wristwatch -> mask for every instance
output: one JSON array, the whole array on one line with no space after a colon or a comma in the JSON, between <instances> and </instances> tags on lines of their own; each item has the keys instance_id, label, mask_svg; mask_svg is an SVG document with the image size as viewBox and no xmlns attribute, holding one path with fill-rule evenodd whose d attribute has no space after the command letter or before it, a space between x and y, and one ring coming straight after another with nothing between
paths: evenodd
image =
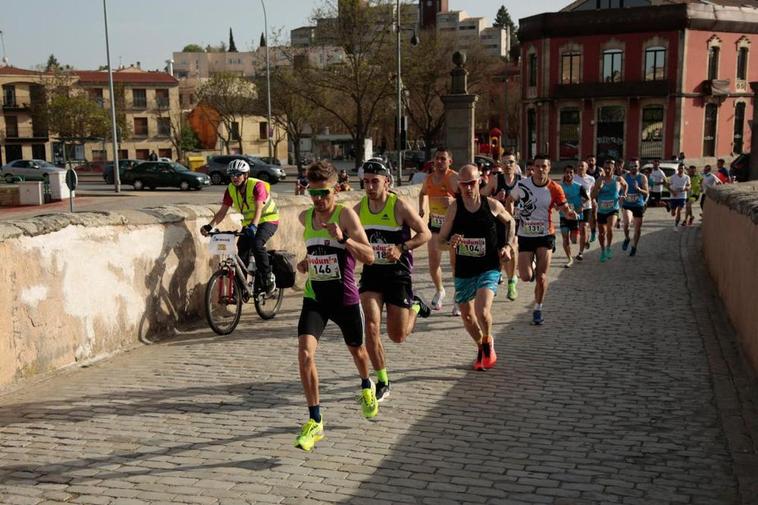
<instances>
[{"instance_id":1,"label":"wristwatch","mask_svg":"<svg viewBox=\"0 0 758 505\"><path fill-rule=\"evenodd\" d=\"M403 253L411 251L410 250L408 246L407 243L404 242L399 246L401 250Z\"/></svg>"},{"instance_id":2,"label":"wristwatch","mask_svg":"<svg viewBox=\"0 0 758 505\"><path fill-rule=\"evenodd\" d=\"M341 244L345 244L349 238L347 234L345 233L343 233L343 237L341 240L337 240L338 243Z\"/></svg>"}]
</instances>

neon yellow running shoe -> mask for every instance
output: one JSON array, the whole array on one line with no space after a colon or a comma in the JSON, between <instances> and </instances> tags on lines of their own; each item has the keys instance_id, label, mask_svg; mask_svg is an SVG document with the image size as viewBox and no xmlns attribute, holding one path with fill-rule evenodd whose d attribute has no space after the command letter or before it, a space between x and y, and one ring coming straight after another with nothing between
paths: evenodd
<instances>
[{"instance_id":1,"label":"neon yellow running shoe","mask_svg":"<svg viewBox=\"0 0 758 505\"><path fill-rule=\"evenodd\" d=\"M324 428L323 417L321 422L317 422L310 418L303 426L299 435L295 441L294 446L302 449L306 451L311 451L312 449L318 441L324 438Z\"/></svg>"},{"instance_id":2,"label":"neon yellow running shoe","mask_svg":"<svg viewBox=\"0 0 758 505\"><path fill-rule=\"evenodd\" d=\"M367 418L373 418L378 414L379 406L376 396L376 387L372 380L371 383L371 387L362 389L361 398L362 415Z\"/></svg>"},{"instance_id":3,"label":"neon yellow running shoe","mask_svg":"<svg viewBox=\"0 0 758 505\"><path fill-rule=\"evenodd\" d=\"M507 298L512 301L516 300L518 295L518 292L516 288L516 282L514 281L510 281L508 282L507 291Z\"/></svg>"}]
</instances>

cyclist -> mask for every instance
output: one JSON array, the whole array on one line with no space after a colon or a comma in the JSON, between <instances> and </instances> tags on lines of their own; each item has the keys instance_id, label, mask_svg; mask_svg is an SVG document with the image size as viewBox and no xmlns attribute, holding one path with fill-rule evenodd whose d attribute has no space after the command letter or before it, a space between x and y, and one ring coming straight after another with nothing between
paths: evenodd
<instances>
[{"instance_id":1,"label":"cyclist","mask_svg":"<svg viewBox=\"0 0 758 505\"><path fill-rule=\"evenodd\" d=\"M628 188L626 197L622 205L622 213L623 229L625 238L622 244L622 250L626 251L630 244L630 214L634 224L634 233L630 256L635 256L637 251L638 245L640 239L644 213L646 209L645 203L646 199L649 194L647 177L639 172L639 159L631 159L629 166L629 172L623 176Z\"/></svg>"},{"instance_id":2,"label":"cyclist","mask_svg":"<svg viewBox=\"0 0 758 505\"><path fill-rule=\"evenodd\" d=\"M274 277L265 244L278 231L279 215L276 203L274 202L269 183L249 176L250 166L245 160L235 159L228 164L227 172L231 180L224 194L221 206L210 222L201 228L201 233L206 236L218 222L222 222L231 207L242 214L242 233L237 244L239 256L247 266L250 262L251 251L257 267L256 274L256 290L260 285L268 296L276 290Z\"/></svg>"},{"instance_id":3,"label":"cyclist","mask_svg":"<svg viewBox=\"0 0 758 505\"><path fill-rule=\"evenodd\" d=\"M302 212L298 218L304 226L304 238L307 253L306 258L298 263L298 271L309 274L305 285L303 303L298 324L298 357L300 376L308 405L309 417L295 441L295 446L308 451L324 436L324 425L320 409L319 383L315 355L319 340L329 320L333 321L341 330L361 379L361 408L365 418L375 417L379 410L374 384L369 377L369 357L363 342L363 318L354 270L357 260L367 265L374 262L374 253L358 217L352 209L336 203L335 188L337 173L333 166L324 160L309 166L307 173L309 184L308 192L313 201L313 207Z\"/></svg>"},{"instance_id":4,"label":"cyclist","mask_svg":"<svg viewBox=\"0 0 758 505\"><path fill-rule=\"evenodd\" d=\"M388 170L381 162L369 162L364 165L364 184L366 194L354 209L358 214L374 252L374 264L364 265L359 286L360 297L365 319L366 348L377 376L376 395L379 402L389 397L390 388L381 336L382 310L385 305L387 312L386 330L391 340L396 343L403 343L414 329L417 316L429 317L430 309L420 297L414 296L411 277L413 262L412 250L420 247L431 238L431 233L414 208L398 198L396 194L389 190Z\"/></svg>"}]
</instances>

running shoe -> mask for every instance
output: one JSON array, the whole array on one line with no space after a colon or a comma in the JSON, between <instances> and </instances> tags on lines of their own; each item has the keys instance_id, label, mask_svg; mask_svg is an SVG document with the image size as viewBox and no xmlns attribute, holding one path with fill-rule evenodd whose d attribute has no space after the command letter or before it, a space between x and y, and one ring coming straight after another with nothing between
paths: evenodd
<instances>
[{"instance_id":1,"label":"running shoe","mask_svg":"<svg viewBox=\"0 0 758 505\"><path fill-rule=\"evenodd\" d=\"M630 243L630 239L626 237L622 244L622 250L625 251L627 250Z\"/></svg>"},{"instance_id":2,"label":"running shoe","mask_svg":"<svg viewBox=\"0 0 758 505\"><path fill-rule=\"evenodd\" d=\"M533 313L533 324L536 325L541 325L545 322L544 321L541 310L534 310Z\"/></svg>"},{"instance_id":3,"label":"running shoe","mask_svg":"<svg viewBox=\"0 0 758 505\"><path fill-rule=\"evenodd\" d=\"M361 396L361 407L363 416L367 418L373 418L378 414L379 408L376 392L376 386L372 380L371 383L371 387L362 389Z\"/></svg>"},{"instance_id":4,"label":"running shoe","mask_svg":"<svg viewBox=\"0 0 758 505\"><path fill-rule=\"evenodd\" d=\"M419 310L418 315L422 318L428 318L431 313L431 309L420 296L414 295L413 299L415 304L419 304Z\"/></svg>"},{"instance_id":5,"label":"running shoe","mask_svg":"<svg viewBox=\"0 0 758 505\"><path fill-rule=\"evenodd\" d=\"M591 231L590 243L594 242L596 239L596 233L594 230L592 233Z\"/></svg>"},{"instance_id":6,"label":"running shoe","mask_svg":"<svg viewBox=\"0 0 758 505\"><path fill-rule=\"evenodd\" d=\"M507 293L507 298L512 301L516 300L518 293L516 287L516 282L514 281L510 281L508 282Z\"/></svg>"},{"instance_id":7,"label":"running shoe","mask_svg":"<svg viewBox=\"0 0 758 505\"><path fill-rule=\"evenodd\" d=\"M571 267L573 264L573 258L569 257L567 262L564 266L564 268L571 268Z\"/></svg>"},{"instance_id":8,"label":"running shoe","mask_svg":"<svg viewBox=\"0 0 758 505\"><path fill-rule=\"evenodd\" d=\"M431 309L437 311L441 310L443 301L445 297L445 289L443 288L440 290L436 291L432 299L431 304Z\"/></svg>"},{"instance_id":9,"label":"running shoe","mask_svg":"<svg viewBox=\"0 0 758 505\"><path fill-rule=\"evenodd\" d=\"M638 247L632 246L631 251L629 255L629 256L633 257L636 256L637 248Z\"/></svg>"},{"instance_id":10,"label":"running shoe","mask_svg":"<svg viewBox=\"0 0 758 505\"><path fill-rule=\"evenodd\" d=\"M302 426L300 434L296 439L293 445L306 451L311 451L315 444L320 440L324 438L324 427L323 418L321 422L317 422L311 418Z\"/></svg>"},{"instance_id":11,"label":"running shoe","mask_svg":"<svg viewBox=\"0 0 758 505\"><path fill-rule=\"evenodd\" d=\"M476 359L473 363L473 369L479 371L480 371L484 370L483 363L483 351L481 347L479 347Z\"/></svg>"},{"instance_id":12,"label":"running shoe","mask_svg":"<svg viewBox=\"0 0 758 505\"><path fill-rule=\"evenodd\" d=\"M453 304L453 307L451 312L451 316L455 317L459 317L461 315L460 310L457 304Z\"/></svg>"},{"instance_id":13,"label":"running shoe","mask_svg":"<svg viewBox=\"0 0 758 505\"><path fill-rule=\"evenodd\" d=\"M600 256L600 261L601 263L605 263L607 259L606 252L606 250L602 248Z\"/></svg>"},{"instance_id":14,"label":"running shoe","mask_svg":"<svg viewBox=\"0 0 758 505\"><path fill-rule=\"evenodd\" d=\"M608 260L612 259L613 255L612 250L610 247L606 250L606 260Z\"/></svg>"},{"instance_id":15,"label":"running shoe","mask_svg":"<svg viewBox=\"0 0 758 505\"><path fill-rule=\"evenodd\" d=\"M578 261L583 261L583 253L579 252L581 253L578 253L575 259Z\"/></svg>"},{"instance_id":16,"label":"running shoe","mask_svg":"<svg viewBox=\"0 0 758 505\"><path fill-rule=\"evenodd\" d=\"M494 340L495 339L491 339L489 343L489 353L482 347L482 358L481 365L483 369L490 369L494 367L497 361L497 355L495 351Z\"/></svg>"},{"instance_id":17,"label":"running shoe","mask_svg":"<svg viewBox=\"0 0 758 505\"><path fill-rule=\"evenodd\" d=\"M377 402L381 402L389 398L390 394L390 384L388 383L386 384L380 381L376 385L376 398Z\"/></svg>"}]
</instances>

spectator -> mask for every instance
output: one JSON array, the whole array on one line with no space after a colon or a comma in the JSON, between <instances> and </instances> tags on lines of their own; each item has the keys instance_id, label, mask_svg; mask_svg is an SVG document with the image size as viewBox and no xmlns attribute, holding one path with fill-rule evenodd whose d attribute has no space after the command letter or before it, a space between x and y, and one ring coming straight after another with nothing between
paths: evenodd
<instances>
[{"instance_id":1,"label":"spectator","mask_svg":"<svg viewBox=\"0 0 758 505\"><path fill-rule=\"evenodd\" d=\"M338 177L336 187L336 192L343 192L352 191L352 188L349 183L349 177L346 170L342 169L338 174Z\"/></svg>"}]
</instances>

